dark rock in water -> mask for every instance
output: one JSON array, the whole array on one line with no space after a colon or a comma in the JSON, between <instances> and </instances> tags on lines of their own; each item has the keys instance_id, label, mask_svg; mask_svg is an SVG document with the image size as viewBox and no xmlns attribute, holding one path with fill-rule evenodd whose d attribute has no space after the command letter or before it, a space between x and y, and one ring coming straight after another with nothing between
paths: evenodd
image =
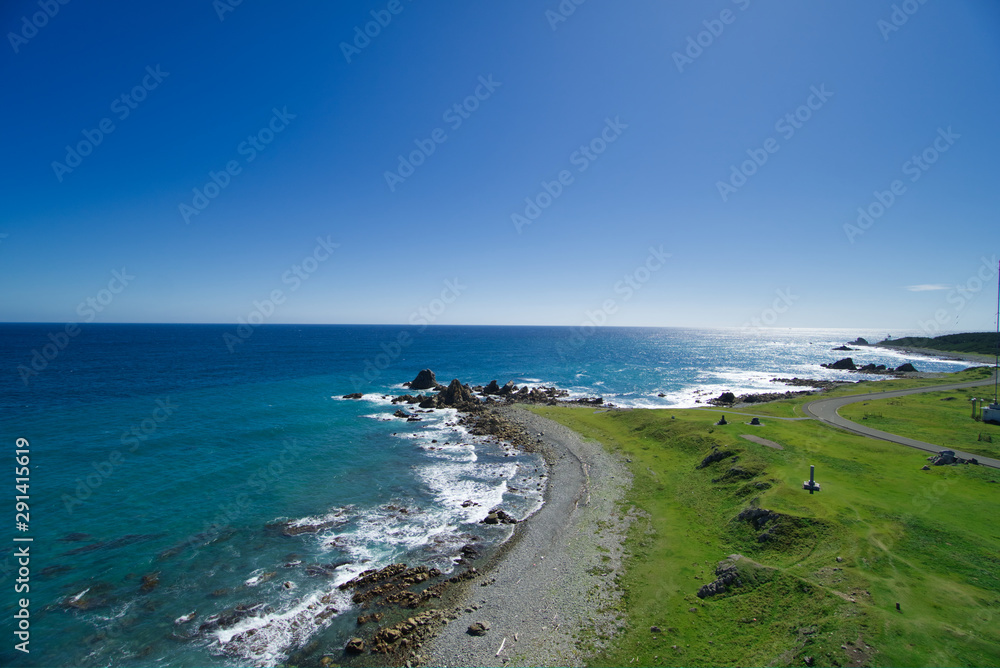
<instances>
[{"instance_id":1,"label":"dark rock in water","mask_svg":"<svg viewBox=\"0 0 1000 668\"><path fill-rule=\"evenodd\" d=\"M491 380L489 384L482 390L482 393L488 395L496 395L500 393L501 389L496 380Z\"/></svg>"},{"instance_id":2,"label":"dark rock in water","mask_svg":"<svg viewBox=\"0 0 1000 668\"><path fill-rule=\"evenodd\" d=\"M719 396L712 400L712 403L721 404L732 404L736 402L736 397L734 393L726 391L720 394Z\"/></svg>"},{"instance_id":3,"label":"dark rock in water","mask_svg":"<svg viewBox=\"0 0 1000 668\"><path fill-rule=\"evenodd\" d=\"M141 590L144 592L150 592L158 586L159 582L159 572L154 572L142 576Z\"/></svg>"},{"instance_id":4,"label":"dark rock in water","mask_svg":"<svg viewBox=\"0 0 1000 668\"><path fill-rule=\"evenodd\" d=\"M857 350L844 345L831 349L834 351L852 351Z\"/></svg>"},{"instance_id":5,"label":"dark rock in water","mask_svg":"<svg viewBox=\"0 0 1000 668\"><path fill-rule=\"evenodd\" d=\"M363 393L357 392L356 393L352 393L344 395L343 395L342 399L362 399L363 397Z\"/></svg>"},{"instance_id":6,"label":"dark rock in water","mask_svg":"<svg viewBox=\"0 0 1000 668\"><path fill-rule=\"evenodd\" d=\"M377 622L384 618L384 614L380 612L368 614L358 616L357 621L357 625L363 625L372 622Z\"/></svg>"},{"instance_id":7,"label":"dark rock in water","mask_svg":"<svg viewBox=\"0 0 1000 668\"><path fill-rule=\"evenodd\" d=\"M867 346L871 344L865 339L861 337L858 337L855 341L851 342L849 342L853 345L863 345Z\"/></svg>"},{"instance_id":8,"label":"dark rock in water","mask_svg":"<svg viewBox=\"0 0 1000 668\"><path fill-rule=\"evenodd\" d=\"M397 409L393 415L396 417L405 419L408 418L413 417L412 414L406 412L401 409Z\"/></svg>"},{"instance_id":9,"label":"dark rock in water","mask_svg":"<svg viewBox=\"0 0 1000 668\"><path fill-rule=\"evenodd\" d=\"M486 634L491 627L490 622L480 621L482 622L477 622L470 625L467 630L468 634L475 636L482 636Z\"/></svg>"},{"instance_id":10,"label":"dark rock in water","mask_svg":"<svg viewBox=\"0 0 1000 668\"><path fill-rule=\"evenodd\" d=\"M453 406L476 401L475 397L468 385L464 385L457 379L453 379L443 394L442 404L446 406Z\"/></svg>"},{"instance_id":11,"label":"dark rock in water","mask_svg":"<svg viewBox=\"0 0 1000 668\"><path fill-rule=\"evenodd\" d=\"M363 639L356 637L349 640L345 647L345 651L349 653L354 653L356 654L365 652L365 643Z\"/></svg>"},{"instance_id":12,"label":"dark rock in water","mask_svg":"<svg viewBox=\"0 0 1000 668\"><path fill-rule=\"evenodd\" d=\"M338 517L338 518L321 522L298 524L293 521L269 524L267 528L271 530L277 529L284 536L292 537L309 533L317 533L320 531L343 524L346 520Z\"/></svg>"},{"instance_id":13,"label":"dark rock in water","mask_svg":"<svg viewBox=\"0 0 1000 668\"><path fill-rule=\"evenodd\" d=\"M716 447L708 454L696 468L698 469L702 469L716 462L734 455L734 452L730 450L720 450Z\"/></svg>"},{"instance_id":14,"label":"dark rock in water","mask_svg":"<svg viewBox=\"0 0 1000 668\"><path fill-rule=\"evenodd\" d=\"M905 363L894 370L898 373L907 372L919 372L911 363Z\"/></svg>"},{"instance_id":15,"label":"dark rock in water","mask_svg":"<svg viewBox=\"0 0 1000 668\"><path fill-rule=\"evenodd\" d=\"M486 518L481 521L482 524L489 524L493 525L500 524L514 524L518 521L501 509L494 509L489 512Z\"/></svg>"},{"instance_id":16,"label":"dark rock in water","mask_svg":"<svg viewBox=\"0 0 1000 668\"><path fill-rule=\"evenodd\" d=\"M837 362L826 364L821 364L822 367L830 369L841 370L856 370L857 368L852 358L848 357L837 361Z\"/></svg>"},{"instance_id":17,"label":"dark rock in water","mask_svg":"<svg viewBox=\"0 0 1000 668\"><path fill-rule=\"evenodd\" d=\"M89 534L77 532L72 532L61 538L57 540L64 542L77 542L87 540L92 540L92 536Z\"/></svg>"},{"instance_id":18,"label":"dark rock in water","mask_svg":"<svg viewBox=\"0 0 1000 668\"><path fill-rule=\"evenodd\" d=\"M69 565L54 565L43 568L40 572L40 576L44 578L49 578L57 576L70 571L74 569L74 567Z\"/></svg>"},{"instance_id":19,"label":"dark rock in water","mask_svg":"<svg viewBox=\"0 0 1000 668\"><path fill-rule=\"evenodd\" d=\"M403 384L413 390L438 389L442 386L437 382L434 372L429 369L424 369L419 372L414 380Z\"/></svg>"},{"instance_id":20,"label":"dark rock in water","mask_svg":"<svg viewBox=\"0 0 1000 668\"><path fill-rule=\"evenodd\" d=\"M511 394L517 389L513 382L514 381L508 381L504 386L499 389L498 394L502 396L506 396Z\"/></svg>"}]
</instances>

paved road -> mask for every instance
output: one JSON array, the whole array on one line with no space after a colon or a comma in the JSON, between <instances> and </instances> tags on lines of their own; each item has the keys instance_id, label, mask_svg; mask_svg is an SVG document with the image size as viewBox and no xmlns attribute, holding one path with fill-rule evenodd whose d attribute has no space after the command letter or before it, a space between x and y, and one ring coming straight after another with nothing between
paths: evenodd
<instances>
[{"instance_id":1,"label":"paved road","mask_svg":"<svg viewBox=\"0 0 1000 668\"><path fill-rule=\"evenodd\" d=\"M943 385L936 385L916 389L878 392L834 398L820 399L803 405L803 411L810 417L839 428L861 435L887 441L933 453L950 448L900 436L864 426L841 417L837 410L848 404L863 401L893 398L919 393L944 391L990 385L995 381L991 378L987 380ZM1000 460L954 450L957 456L968 459L975 458L980 464L1000 469Z\"/></svg>"}]
</instances>

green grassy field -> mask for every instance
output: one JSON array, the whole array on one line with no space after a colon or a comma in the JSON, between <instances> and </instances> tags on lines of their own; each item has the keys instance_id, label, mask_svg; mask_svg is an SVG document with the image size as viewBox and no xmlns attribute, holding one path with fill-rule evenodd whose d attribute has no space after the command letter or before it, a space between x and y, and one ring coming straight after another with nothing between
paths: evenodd
<instances>
[{"instance_id":1,"label":"green grassy field","mask_svg":"<svg viewBox=\"0 0 1000 668\"><path fill-rule=\"evenodd\" d=\"M956 373L940 374L927 378L891 378L884 380L857 382L841 386L833 390L798 396L791 399L742 407L731 411L722 408L723 414L728 412L761 415L772 415L782 417L803 417L802 404L821 398L847 396L923 387L952 383L958 383L992 378L993 367L977 366ZM968 396L978 396L987 394L987 388L975 388L974 392Z\"/></svg>"},{"instance_id":2,"label":"green grassy field","mask_svg":"<svg viewBox=\"0 0 1000 668\"><path fill-rule=\"evenodd\" d=\"M841 416L866 426L983 456L1000 458L1000 426L972 420L970 397L982 397L988 392L992 398L992 388L974 388L914 395L893 399L875 399L846 406L839 410Z\"/></svg>"},{"instance_id":3,"label":"green grassy field","mask_svg":"<svg viewBox=\"0 0 1000 668\"><path fill-rule=\"evenodd\" d=\"M597 412L590 408L534 407L535 412L558 421L630 459L635 482L625 503L649 514L634 524L626 543L631 556L621 583L629 629L591 659L593 665L643 666L762 665L803 665L807 656L817 665L1000 665L1000 529L996 523L1000 500L1000 471L980 467L936 467L923 472L924 455L918 451L841 432L813 421L765 421L762 427L750 427L733 415L728 426L715 426L718 415L699 410L648 410ZM740 553L765 567L745 572L747 585L705 600L696 597L699 587L713 580L716 563L733 553ZM759 530L735 517L751 505L780 514ZM813 463L823 490L813 496L800 488ZM702 469L696 467L715 446L732 454ZM764 447L740 437L750 433L782 444L783 450Z\"/></svg>"}]
</instances>

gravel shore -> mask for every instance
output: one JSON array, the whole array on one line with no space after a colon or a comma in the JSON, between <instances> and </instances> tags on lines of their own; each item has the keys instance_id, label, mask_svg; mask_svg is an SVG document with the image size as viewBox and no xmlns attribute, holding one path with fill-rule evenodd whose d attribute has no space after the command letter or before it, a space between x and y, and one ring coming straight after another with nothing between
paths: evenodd
<instances>
[{"instance_id":1,"label":"gravel shore","mask_svg":"<svg viewBox=\"0 0 1000 668\"><path fill-rule=\"evenodd\" d=\"M423 650L424 664L439 666L531 666L580 665L585 657L578 645L579 638L596 647L618 629L623 620L619 612L621 594L614 583L622 568L623 542L631 518L618 507L632 479L627 467L598 443L584 440L571 430L518 407L503 408L506 417L518 423L541 440L536 444L549 465L549 478L544 505L526 521L519 524L493 564L486 569L479 584L467 588L458 618L447 625ZM469 625L485 621L490 627L484 635L470 635Z\"/></svg>"}]
</instances>

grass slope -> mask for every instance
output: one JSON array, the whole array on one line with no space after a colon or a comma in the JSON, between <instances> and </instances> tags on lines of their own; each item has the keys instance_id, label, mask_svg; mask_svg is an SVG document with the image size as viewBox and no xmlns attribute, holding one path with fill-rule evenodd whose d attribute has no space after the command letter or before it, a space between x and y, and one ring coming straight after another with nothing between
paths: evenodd
<instances>
[{"instance_id":1,"label":"grass slope","mask_svg":"<svg viewBox=\"0 0 1000 668\"><path fill-rule=\"evenodd\" d=\"M628 567L622 581L628 629L592 660L593 665L641 666L764 665L802 665L807 655L818 665L1000 665L1000 558L1000 535L995 520L1000 509L998 471L976 467L939 467L922 472L922 453L838 431L812 421L765 420L761 428L730 418L729 426L715 426L716 414L695 410L647 410L596 412L592 408L534 407L535 412L558 421L631 460L634 483L625 504L645 512L627 537ZM696 597L699 587L713 580L716 563L737 552L766 567L731 592L703 600ZM733 518L752 505L781 514L760 530ZM813 463L824 491L811 496L800 487ZM696 467L714 447L731 450L731 455L702 469ZM748 433L779 442L784 450L763 447L739 437Z\"/></svg>"}]
</instances>

